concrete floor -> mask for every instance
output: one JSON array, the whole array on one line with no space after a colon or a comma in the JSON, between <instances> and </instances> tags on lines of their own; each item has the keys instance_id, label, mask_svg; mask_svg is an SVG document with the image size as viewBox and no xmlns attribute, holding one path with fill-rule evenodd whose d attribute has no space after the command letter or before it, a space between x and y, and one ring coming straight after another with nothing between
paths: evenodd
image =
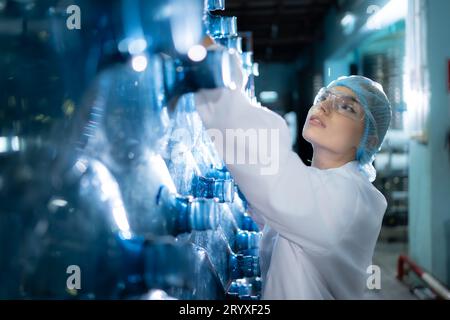
<instances>
[{"instance_id":1,"label":"concrete floor","mask_svg":"<svg viewBox=\"0 0 450 320\"><path fill-rule=\"evenodd\" d=\"M416 298L409 290L409 288L404 284L398 281L396 277L397 271L397 259L400 254L408 252L408 246L405 238L406 230L402 229L397 229L387 228L382 230L379 241L376 247L373 260L373 264L379 266L381 270L381 290L372 290L368 292L367 298L377 300L415 300Z\"/></svg>"}]
</instances>

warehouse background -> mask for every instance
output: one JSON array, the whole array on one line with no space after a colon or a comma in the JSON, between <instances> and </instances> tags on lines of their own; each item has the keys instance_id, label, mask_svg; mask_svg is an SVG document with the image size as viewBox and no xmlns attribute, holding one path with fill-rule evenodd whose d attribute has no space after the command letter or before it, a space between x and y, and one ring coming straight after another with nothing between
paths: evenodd
<instances>
[{"instance_id":1,"label":"warehouse background","mask_svg":"<svg viewBox=\"0 0 450 320\"><path fill-rule=\"evenodd\" d=\"M446 138L450 122L449 110L448 66L450 54L450 41L446 33L450 26L447 16L450 11L450 3L444 0L430 1L367 1L363 0L353 1L301 1L245 1L229 0L226 13L237 16L240 29L253 31L256 59L260 66L260 77L256 78L256 87L259 98L264 105L264 97L270 97L265 103L281 114L294 111L298 118L297 132L301 133L306 114L317 91L339 76L357 74L372 78L382 84L393 106L394 115L386 141L376 161L378 176L375 184L384 194L388 200L389 205L385 218L376 257L390 260L388 264L382 262L386 271L394 275L396 259L400 253L408 253L418 263L445 284L450 285L450 168ZM312 153L310 146L299 134L295 148L305 163L311 159Z\"/></svg>"}]
</instances>

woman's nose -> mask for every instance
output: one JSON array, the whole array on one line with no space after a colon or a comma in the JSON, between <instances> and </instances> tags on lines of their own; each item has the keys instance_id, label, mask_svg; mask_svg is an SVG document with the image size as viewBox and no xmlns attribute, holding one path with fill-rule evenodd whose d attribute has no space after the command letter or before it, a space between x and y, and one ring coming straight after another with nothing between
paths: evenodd
<instances>
[{"instance_id":1,"label":"woman's nose","mask_svg":"<svg viewBox=\"0 0 450 320\"><path fill-rule=\"evenodd\" d=\"M326 101L328 100L324 101L319 105L319 110L323 112L324 114L329 115L331 112L330 101Z\"/></svg>"}]
</instances>

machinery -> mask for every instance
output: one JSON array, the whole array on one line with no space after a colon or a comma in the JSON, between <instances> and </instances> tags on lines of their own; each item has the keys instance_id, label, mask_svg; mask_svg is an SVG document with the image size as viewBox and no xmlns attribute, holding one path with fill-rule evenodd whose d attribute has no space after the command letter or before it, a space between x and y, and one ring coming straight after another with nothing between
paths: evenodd
<instances>
[{"instance_id":1,"label":"machinery","mask_svg":"<svg viewBox=\"0 0 450 320\"><path fill-rule=\"evenodd\" d=\"M233 70L229 70L230 48L242 53L236 29L236 18L219 17L210 12L223 9L224 1L182 0L117 0L109 1L5 0L0 2L0 20L8 22L11 28L1 34L0 77L0 102L3 106L0 115L0 299L259 299L261 288L258 251L261 232L248 214L245 199L217 153L196 112L193 93L202 88L228 87ZM221 50L208 51L200 44L207 33L223 46ZM252 70L251 52L246 52L243 59L247 70ZM69 19L76 19L77 13L82 15L78 27L69 28ZM255 97L250 71L247 93Z\"/></svg>"}]
</instances>

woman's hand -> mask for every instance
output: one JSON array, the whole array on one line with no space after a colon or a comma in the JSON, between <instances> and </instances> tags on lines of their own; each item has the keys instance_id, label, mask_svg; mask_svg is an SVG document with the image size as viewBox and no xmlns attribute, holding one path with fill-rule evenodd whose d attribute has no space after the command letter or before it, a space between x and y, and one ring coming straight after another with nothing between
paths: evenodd
<instances>
[{"instance_id":1,"label":"woman's hand","mask_svg":"<svg viewBox=\"0 0 450 320\"><path fill-rule=\"evenodd\" d=\"M227 50L229 54L229 59L224 61L224 73L230 76L228 80L225 84L228 89L244 91L246 83L247 76L245 71L244 71L242 58L237 51L233 50L229 50L223 46L215 42L213 38L206 36L203 40L202 44L208 51L221 50Z\"/></svg>"}]
</instances>

